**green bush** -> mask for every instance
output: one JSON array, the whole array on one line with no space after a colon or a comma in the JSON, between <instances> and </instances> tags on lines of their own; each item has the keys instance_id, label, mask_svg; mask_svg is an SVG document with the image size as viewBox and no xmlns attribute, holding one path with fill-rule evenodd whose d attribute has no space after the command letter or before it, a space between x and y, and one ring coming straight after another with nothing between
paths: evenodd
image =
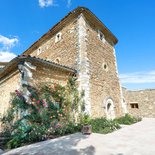
<instances>
[{"instance_id":1,"label":"green bush","mask_svg":"<svg viewBox=\"0 0 155 155\"><path fill-rule=\"evenodd\" d=\"M116 122L120 124L129 125L133 124L137 122L141 121L141 119L142 118L138 117L137 118L128 114L125 115L125 116L115 119Z\"/></svg>"},{"instance_id":2,"label":"green bush","mask_svg":"<svg viewBox=\"0 0 155 155\"><path fill-rule=\"evenodd\" d=\"M80 123L83 125L91 124L90 123L91 119L89 115L88 114L85 114L81 115L80 119Z\"/></svg>"},{"instance_id":3,"label":"green bush","mask_svg":"<svg viewBox=\"0 0 155 155\"><path fill-rule=\"evenodd\" d=\"M35 142L41 141L53 136L58 136L73 133L81 130L79 125L77 125L75 120L79 121L79 116L78 109L79 105L83 106L83 93L79 94L76 84L74 79L70 78L66 86L62 86L58 84L54 83L46 84L42 84L41 87L35 88L30 86L26 86L30 94L27 102L22 91L16 90L12 97L11 105L7 112L5 116L1 119L4 130L3 135L8 135L10 138L7 144L7 148L14 148Z\"/></svg>"},{"instance_id":4,"label":"green bush","mask_svg":"<svg viewBox=\"0 0 155 155\"><path fill-rule=\"evenodd\" d=\"M91 127L92 125L92 132L97 133L106 134L111 132L120 128L120 126L117 122L112 120L108 120L105 118L95 118L97 119L92 119L90 122Z\"/></svg>"},{"instance_id":5,"label":"green bush","mask_svg":"<svg viewBox=\"0 0 155 155\"><path fill-rule=\"evenodd\" d=\"M52 134L60 136L61 134L61 136L69 134L72 134L77 132L81 132L81 130L82 126L79 124L75 124L71 122L67 124L62 126L57 127L55 130L53 130L54 133Z\"/></svg>"}]
</instances>

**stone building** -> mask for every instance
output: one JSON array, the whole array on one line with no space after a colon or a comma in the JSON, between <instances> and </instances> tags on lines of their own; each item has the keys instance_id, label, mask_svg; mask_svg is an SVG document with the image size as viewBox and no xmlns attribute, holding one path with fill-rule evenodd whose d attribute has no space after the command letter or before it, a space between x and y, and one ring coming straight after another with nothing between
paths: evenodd
<instances>
[{"instance_id":1,"label":"stone building","mask_svg":"<svg viewBox=\"0 0 155 155\"><path fill-rule=\"evenodd\" d=\"M122 94L118 76L116 59L115 54L115 45L118 41L117 39L103 23L89 10L83 7L78 7L66 16L24 52L19 56L10 61L4 68L0 70L0 110L2 114L5 111L9 105L10 93L19 88L28 85L30 82L34 84L44 81L54 81L65 84L69 76L76 76L79 88L79 91L85 90L85 98L84 96L86 112L93 117L100 117L115 118L123 115L126 110L125 104L121 103L122 98ZM25 87L25 94L29 94Z\"/></svg>"},{"instance_id":2,"label":"stone building","mask_svg":"<svg viewBox=\"0 0 155 155\"><path fill-rule=\"evenodd\" d=\"M130 91L125 88L121 88L123 89L124 101L124 103L127 104L128 113L129 113L134 116L147 117L155 117L155 89L150 89L135 91Z\"/></svg>"}]
</instances>

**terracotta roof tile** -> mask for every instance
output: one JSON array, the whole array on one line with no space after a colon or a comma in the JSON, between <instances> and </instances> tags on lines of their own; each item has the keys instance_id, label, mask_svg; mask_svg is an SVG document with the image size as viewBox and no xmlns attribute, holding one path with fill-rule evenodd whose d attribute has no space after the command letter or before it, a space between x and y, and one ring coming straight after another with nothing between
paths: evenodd
<instances>
[{"instance_id":1,"label":"terracotta roof tile","mask_svg":"<svg viewBox=\"0 0 155 155\"><path fill-rule=\"evenodd\" d=\"M20 55L10 61L5 67L0 70L0 80L5 76L6 76L12 71L19 68L18 67L19 62L26 61L36 62L44 64L50 66L60 69L65 71L70 72L74 74L78 73L77 72L76 70L71 68L64 65L59 64L54 62L45 60L40 58L38 58L34 56L33 57L29 55Z\"/></svg>"}]
</instances>

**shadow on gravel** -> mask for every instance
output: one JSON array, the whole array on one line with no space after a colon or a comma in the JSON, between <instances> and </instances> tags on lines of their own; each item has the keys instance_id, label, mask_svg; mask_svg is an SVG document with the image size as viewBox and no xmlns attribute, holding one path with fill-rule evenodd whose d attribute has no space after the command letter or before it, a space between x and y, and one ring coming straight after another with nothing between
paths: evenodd
<instances>
[{"instance_id":1,"label":"shadow on gravel","mask_svg":"<svg viewBox=\"0 0 155 155\"><path fill-rule=\"evenodd\" d=\"M77 149L76 147L78 143L80 140L85 139L90 135L82 135L81 133L77 133L75 134L71 134L73 135L66 136L59 138L45 141L22 147L12 150L3 154L4 155L83 155L87 154L90 155L94 155L95 153L95 147L91 145L86 147L80 148L82 149Z\"/></svg>"}]
</instances>

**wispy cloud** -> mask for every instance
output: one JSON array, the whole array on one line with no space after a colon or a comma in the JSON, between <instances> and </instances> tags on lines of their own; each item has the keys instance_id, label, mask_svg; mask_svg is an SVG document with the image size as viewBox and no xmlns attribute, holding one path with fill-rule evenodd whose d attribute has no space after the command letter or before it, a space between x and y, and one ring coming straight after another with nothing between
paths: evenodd
<instances>
[{"instance_id":1,"label":"wispy cloud","mask_svg":"<svg viewBox=\"0 0 155 155\"><path fill-rule=\"evenodd\" d=\"M133 84L131 83L135 84L139 84L142 83L140 84L144 83L142 84L147 83L155 83L155 70L147 72L137 72L124 74L120 74L120 79L122 84Z\"/></svg>"},{"instance_id":2,"label":"wispy cloud","mask_svg":"<svg viewBox=\"0 0 155 155\"><path fill-rule=\"evenodd\" d=\"M39 5L41 8L45 8L51 6L58 6L57 1L59 0L38 0L39 4ZM68 9L72 4L72 0L64 0L66 2L64 3L68 3L67 4Z\"/></svg>"},{"instance_id":3,"label":"wispy cloud","mask_svg":"<svg viewBox=\"0 0 155 155\"><path fill-rule=\"evenodd\" d=\"M39 6L42 8L52 6L54 5L54 0L39 0Z\"/></svg>"},{"instance_id":4,"label":"wispy cloud","mask_svg":"<svg viewBox=\"0 0 155 155\"><path fill-rule=\"evenodd\" d=\"M4 36L0 35L0 48L7 49L7 50L15 46L15 44L16 44L20 41L16 38L18 37L11 38L8 38Z\"/></svg>"},{"instance_id":5,"label":"wispy cloud","mask_svg":"<svg viewBox=\"0 0 155 155\"><path fill-rule=\"evenodd\" d=\"M6 51L7 52L0 51L0 62L7 62L11 60L17 56L14 54L14 53Z\"/></svg>"},{"instance_id":6,"label":"wispy cloud","mask_svg":"<svg viewBox=\"0 0 155 155\"><path fill-rule=\"evenodd\" d=\"M71 4L71 0L67 0L67 7L69 8L70 7L72 3Z\"/></svg>"},{"instance_id":7,"label":"wispy cloud","mask_svg":"<svg viewBox=\"0 0 155 155\"><path fill-rule=\"evenodd\" d=\"M15 57L17 56L15 54L11 52L11 50L16 44L17 46L17 44L19 41L17 37L9 38L2 35L0 35L0 61L3 62L9 61Z\"/></svg>"}]
</instances>

